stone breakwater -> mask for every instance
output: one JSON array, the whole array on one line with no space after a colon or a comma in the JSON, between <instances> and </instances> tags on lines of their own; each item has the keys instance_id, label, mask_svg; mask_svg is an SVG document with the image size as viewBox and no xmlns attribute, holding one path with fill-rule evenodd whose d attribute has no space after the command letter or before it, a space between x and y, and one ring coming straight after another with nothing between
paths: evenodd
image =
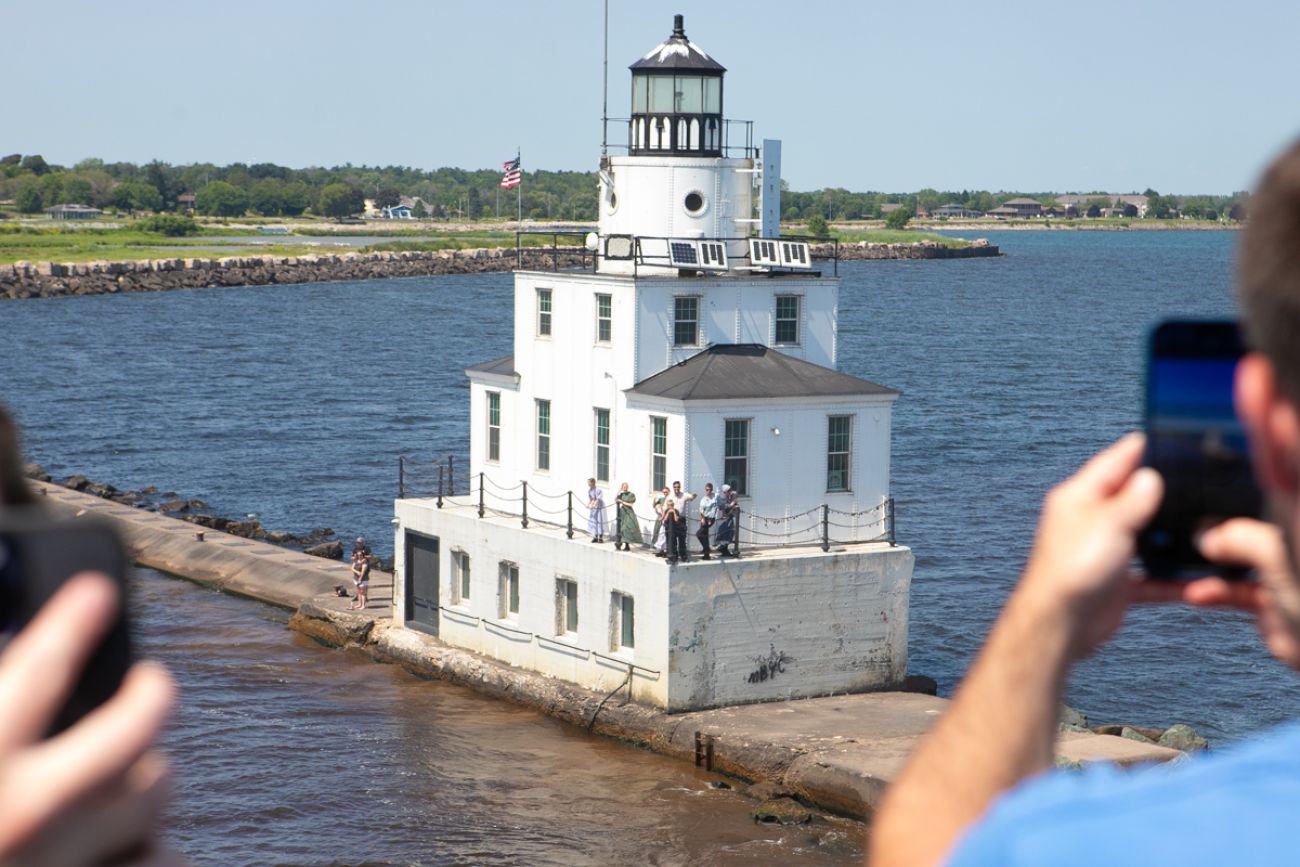
<instances>
[{"instance_id":1,"label":"stone breakwater","mask_svg":"<svg viewBox=\"0 0 1300 867\"><path fill-rule=\"evenodd\" d=\"M279 284L510 271L517 267L516 251L512 248L426 252L422 251L357 253L330 255L160 259L132 261L94 261L82 263L24 262L0 266L0 299L19 299L163 291L172 289ZM838 250L840 260L943 259L1000 256L998 248L981 239L966 247L946 247L929 241L912 244L841 244ZM578 253L554 255L548 252L524 251L523 266L532 269L581 267L585 258ZM829 245L814 246L815 256L830 256L833 251Z\"/></svg>"}]
</instances>

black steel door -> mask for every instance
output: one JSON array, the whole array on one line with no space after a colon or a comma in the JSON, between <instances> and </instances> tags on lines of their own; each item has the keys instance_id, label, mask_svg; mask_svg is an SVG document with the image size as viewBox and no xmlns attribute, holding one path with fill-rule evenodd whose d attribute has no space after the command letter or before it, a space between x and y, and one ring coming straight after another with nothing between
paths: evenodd
<instances>
[{"instance_id":1,"label":"black steel door","mask_svg":"<svg viewBox=\"0 0 1300 867\"><path fill-rule=\"evenodd\" d=\"M405 582L406 618L408 626L436 635L438 631L439 597L439 539L405 531Z\"/></svg>"}]
</instances>

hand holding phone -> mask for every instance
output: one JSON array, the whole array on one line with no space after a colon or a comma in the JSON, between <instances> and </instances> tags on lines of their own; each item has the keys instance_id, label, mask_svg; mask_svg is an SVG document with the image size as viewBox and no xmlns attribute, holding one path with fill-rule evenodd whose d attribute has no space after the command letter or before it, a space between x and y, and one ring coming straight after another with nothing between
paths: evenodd
<instances>
[{"instance_id":1,"label":"hand holding phone","mask_svg":"<svg viewBox=\"0 0 1300 867\"><path fill-rule=\"evenodd\" d=\"M1212 574L1231 579L1246 578L1246 571L1212 564L1201 553L1199 539L1206 530L1234 517L1259 517L1263 503L1251 470L1245 432L1232 403L1236 367L1245 351L1236 323L1219 321L1172 321L1161 323L1152 333L1147 367L1146 408L1147 445L1143 463L1160 471L1165 483L1165 494L1156 517L1138 538L1138 550L1149 576L1158 580L1188 580Z\"/></svg>"}]
</instances>

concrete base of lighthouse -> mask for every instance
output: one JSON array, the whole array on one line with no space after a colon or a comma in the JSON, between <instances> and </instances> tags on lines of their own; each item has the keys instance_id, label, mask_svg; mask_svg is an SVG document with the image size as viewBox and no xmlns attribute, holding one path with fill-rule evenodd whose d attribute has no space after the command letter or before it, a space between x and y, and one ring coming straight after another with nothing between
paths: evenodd
<instances>
[{"instance_id":1,"label":"concrete base of lighthouse","mask_svg":"<svg viewBox=\"0 0 1300 867\"><path fill-rule=\"evenodd\" d=\"M637 702L675 712L747 703L881 689L900 684L906 674L908 605L913 556L909 548L881 543L854 544L823 552L820 547L742 550L742 559L700 560L692 537L692 561L670 565L646 548L621 553L609 543L593 544L585 534L535 523L524 529L518 516L479 516L475 504L459 500L397 500L393 623L435 634L442 642L599 691L628 690ZM623 630L623 617L635 618L631 636ZM576 625L566 607L576 605Z\"/></svg>"}]
</instances>

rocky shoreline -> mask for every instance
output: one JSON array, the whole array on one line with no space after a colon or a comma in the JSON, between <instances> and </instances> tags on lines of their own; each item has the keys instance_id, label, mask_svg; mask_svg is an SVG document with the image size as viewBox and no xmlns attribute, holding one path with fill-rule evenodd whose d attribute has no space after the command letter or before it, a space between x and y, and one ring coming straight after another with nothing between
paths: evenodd
<instances>
[{"instance_id":1,"label":"rocky shoreline","mask_svg":"<svg viewBox=\"0 0 1300 867\"><path fill-rule=\"evenodd\" d=\"M513 271L517 266L516 250L509 247L471 250L350 253L335 255L157 259L133 261L95 261L82 263L22 262L0 267L0 299L21 299L163 291L173 289L282 284ZM975 258L1001 255L998 248L981 239L966 247L946 247L929 241L912 244L840 244L840 260L937 259ZM532 270L577 267L590 263L590 254L524 251L523 266ZM816 255L828 255L831 251L828 245L813 248Z\"/></svg>"},{"instance_id":2,"label":"rocky shoreline","mask_svg":"<svg viewBox=\"0 0 1300 867\"><path fill-rule=\"evenodd\" d=\"M139 490L121 490L110 484L93 480L79 474L55 480L39 464L30 464L24 469L27 477L36 481L49 483L114 502L186 521L200 527L216 530L236 536L277 545L312 556L333 560L342 560L345 552L344 544L330 527L318 527L300 535L281 530L267 530L253 514L232 518L213 515L208 504L198 499L187 499L172 491L162 491L152 484ZM392 562L372 557L373 568L390 571Z\"/></svg>"}]
</instances>

